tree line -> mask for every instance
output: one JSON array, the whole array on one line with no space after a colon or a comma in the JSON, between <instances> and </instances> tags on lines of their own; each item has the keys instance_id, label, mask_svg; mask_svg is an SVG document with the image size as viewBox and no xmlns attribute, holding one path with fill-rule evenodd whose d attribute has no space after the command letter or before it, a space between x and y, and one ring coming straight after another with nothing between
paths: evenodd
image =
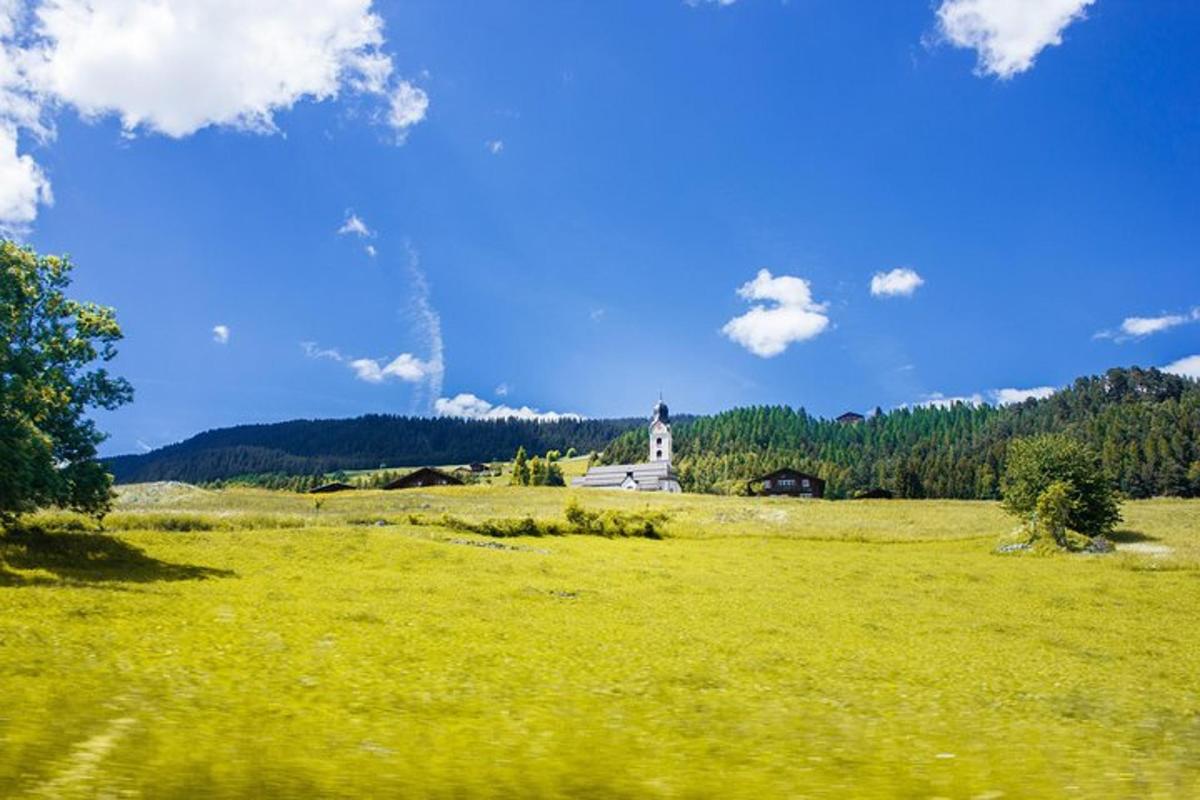
<instances>
[{"instance_id":1,"label":"tree line","mask_svg":"<svg viewBox=\"0 0 1200 800\"><path fill-rule=\"evenodd\" d=\"M863 422L850 424L816 418L805 411L784 406L749 407L675 423L675 466L685 492L740 493L750 479L786 465L826 479L826 496L838 498L875 488L884 488L903 498L998 499L1009 442L1017 438L1047 433L1065 433L1099 453L1103 468L1123 494L1133 498L1200 495L1200 383L1156 370L1134 367L1083 378L1048 398L1001 407L961 404L945 407L900 408L886 413L878 411ZM604 463L640 461L648 445L648 430L639 428L621 435L604 450Z\"/></svg>"}]
</instances>

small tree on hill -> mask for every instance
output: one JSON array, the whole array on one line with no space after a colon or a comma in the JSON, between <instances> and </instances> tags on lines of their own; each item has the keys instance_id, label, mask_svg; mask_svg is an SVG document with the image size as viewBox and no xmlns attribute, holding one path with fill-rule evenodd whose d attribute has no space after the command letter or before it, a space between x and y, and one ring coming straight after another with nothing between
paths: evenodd
<instances>
[{"instance_id":1,"label":"small tree on hill","mask_svg":"<svg viewBox=\"0 0 1200 800\"><path fill-rule=\"evenodd\" d=\"M523 446L518 448L513 462L512 473L510 481L511 485L529 485L530 479L530 471L527 459L527 455Z\"/></svg>"},{"instance_id":2,"label":"small tree on hill","mask_svg":"<svg viewBox=\"0 0 1200 800\"><path fill-rule=\"evenodd\" d=\"M1079 442L1059 433L1012 441L1009 447L1006 466L1002 482L1003 506L1008 512L1029 520L1043 513L1054 512L1056 525L1061 521L1066 528L1091 536L1110 533L1121 519L1117 495L1096 454Z\"/></svg>"},{"instance_id":3,"label":"small tree on hill","mask_svg":"<svg viewBox=\"0 0 1200 800\"><path fill-rule=\"evenodd\" d=\"M546 485L547 469L547 461L536 456L529 461L529 484L535 486L542 486Z\"/></svg>"},{"instance_id":4,"label":"small tree on hill","mask_svg":"<svg viewBox=\"0 0 1200 800\"><path fill-rule=\"evenodd\" d=\"M40 507L57 506L100 516L110 508L112 479L104 465L96 461L97 447L105 437L86 416L91 408L113 409L132 400L132 389L126 381L110 376L101 365L116 356L115 344L122 336L112 309L68 299L64 293L70 284L71 262L65 258L41 256L10 241L0 240L0 523Z\"/></svg>"}]
</instances>

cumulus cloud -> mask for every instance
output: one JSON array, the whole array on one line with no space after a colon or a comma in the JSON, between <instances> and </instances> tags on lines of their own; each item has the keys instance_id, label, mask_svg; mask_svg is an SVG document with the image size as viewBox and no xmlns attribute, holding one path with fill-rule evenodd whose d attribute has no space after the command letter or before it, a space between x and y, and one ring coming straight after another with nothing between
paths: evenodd
<instances>
[{"instance_id":1,"label":"cumulus cloud","mask_svg":"<svg viewBox=\"0 0 1200 800\"><path fill-rule=\"evenodd\" d=\"M36 218L39 205L49 205L53 199L49 181L31 156L18 153L18 131L15 125L7 125L0 119L0 233L16 234L25 231Z\"/></svg>"},{"instance_id":2,"label":"cumulus cloud","mask_svg":"<svg viewBox=\"0 0 1200 800\"><path fill-rule=\"evenodd\" d=\"M382 383L391 378L411 383L417 383L427 379L438 367L409 353L403 353L388 362L367 358L354 359L348 362L358 379L371 383Z\"/></svg>"},{"instance_id":3,"label":"cumulus cloud","mask_svg":"<svg viewBox=\"0 0 1200 800\"><path fill-rule=\"evenodd\" d=\"M424 120L429 104L428 95L421 89L406 81L401 81L390 94L390 111L388 117L388 121L396 134L397 143L403 143L407 137L410 128Z\"/></svg>"},{"instance_id":4,"label":"cumulus cloud","mask_svg":"<svg viewBox=\"0 0 1200 800\"><path fill-rule=\"evenodd\" d=\"M768 269L761 269L755 278L738 289L738 295L748 301L762 300L768 303L755 305L747 312L729 321L722 329L723 334L756 355L765 358L773 357L785 351L790 344L814 338L826 330L829 324L826 304L813 301L809 283L804 279L792 276L774 277Z\"/></svg>"},{"instance_id":5,"label":"cumulus cloud","mask_svg":"<svg viewBox=\"0 0 1200 800\"><path fill-rule=\"evenodd\" d=\"M578 420L584 418L576 413L543 412L524 406L517 408L505 405L495 405L471 393L461 393L452 398L439 398L435 403L435 412L440 416L474 419L496 420L505 419L514 419L544 422L552 422L567 419Z\"/></svg>"},{"instance_id":6,"label":"cumulus cloud","mask_svg":"<svg viewBox=\"0 0 1200 800\"><path fill-rule=\"evenodd\" d=\"M1062 44L1062 32L1072 23L1084 17L1085 11L1096 0L943 0L936 12L939 35L956 47L974 49L977 54L977 74L1007 79L1032 67L1038 54L1047 47Z\"/></svg>"},{"instance_id":7,"label":"cumulus cloud","mask_svg":"<svg viewBox=\"0 0 1200 800\"><path fill-rule=\"evenodd\" d=\"M373 237L374 233L368 227L362 219L352 212L349 212L345 221L341 227L337 231L339 235L354 235L363 238Z\"/></svg>"},{"instance_id":8,"label":"cumulus cloud","mask_svg":"<svg viewBox=\"0 0 1200 800\"><path fill-rule=\"evenodd\" d=\"M1042 386L1025 389L1007 388L992 390L990 394L996 404L1001 406L1020 403L1030 399L1045 399L1058 391L1058 387Z\"/></svg>"},{"instance_id":9,"label":"cumulus cloud","mask_svg":"<svg viewBox=\"0 0 1200 800\"><path fill-rule=\"evenodd\" d=\"M228 343L230 338L230 328L223 324L218 324L212 328L213 341L223 345Z\"/></svg>"},{"instance_id":10,"label":"cumulus cloud","mask_svg":"<svg viewBox=\"0 0 1200 800\"><path fill-rule=\"evenodd\" d=\"M1185 313L1165 314L1153 317L1126 317L1116 330L1107 330L1098 332L1094 338L1104 338L1113 339L1119 342L1131 339L1138 339L1168 330L1175 327L1195 322L1200 321L1200 306Z\"/></svg>"},{"instance_id":11,"label":"cumulus cloud","mask_svg":"<svg viewBox=\"0 0 1200 800\"><path fill-rule=\"evenodd\" d=\"M924 284L924 279L914 270L907 268L897 268L887 272L878 272L872 278L870 284L870 292L874 297L912 296L918 287Z\"/></svg>"},{"instance_id":12,"label":"cumulus cloud","mask_svg":"<svg viewBox=\"0 0 1200 800\"><path fill-rule=\"evenodd\" d=\"M17 153L18 131L24 129L45 142L53 137L53 112L72 107L87 121L116 116L128 136L149 132L180 139L206 127L220 126L262 133L277 131L276 115L304 101L322 102L352 93L387 110L374 116L394 128L398 143L425 117L430 100L421 88L395 77L392 59L384 50L383 20L373 12L371 0L0 0L0 224L10 229L31 224L39 206L51 202L50 184L29 155Z\"/></svg>"},{"instance_id":13,"label":"cumulus cloud","mask_svg":"<svg viewBox=\"0 0 1200 800\"><path fill-rule=\"evenodd\" d=\"M914 405L921 407L951 408L960 404L971 406L978 406L984 403L983 395L979 393L969 395L947 396L939 392L935 392L927 395Z\"/></svg>"},{"instance_id":14,"label":"cumulus cloud","mask_svg":"<svg viewBox=\"0 0 1200 800\"><path fill-rule=\"evenodd\" d=\"M1200 380L1200 355L1194 355L1182 358L1162 368L1165 372L1189 378Z\"/></svg>"}]
</instances>

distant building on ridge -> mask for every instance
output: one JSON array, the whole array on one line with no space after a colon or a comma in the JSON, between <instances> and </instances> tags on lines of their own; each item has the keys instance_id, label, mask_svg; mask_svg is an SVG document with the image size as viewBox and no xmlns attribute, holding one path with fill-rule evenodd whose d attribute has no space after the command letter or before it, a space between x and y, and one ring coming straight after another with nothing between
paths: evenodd
<instances>
[{"instance_id":1,"label":"distant building on ridge","mask_svg":"<svg viewBox=\"0 0 1200 800\"><path fill-rule=\"evenodd\" d=\"M672 453L672 437L668 407L661 399L655 406L649 428L649 444L648 459L647 463L596 466L589 469L584 477L572 479L572 486L586 488L603 488L633 491L656 491L678 493L682 491L678 478L671 467Z\"/></svg>"},{"instance_id":2,"label":"distant building on ridge","mask_svg":"<svg viewBox=\"0 0 1200 800\"><path fill-rule=\"evenodd\" d=\"M854 424L863 422L865 418L863 415L856 412L846 412L836 418L836 421L842 424Z\"/></svg>"}]
</instances>

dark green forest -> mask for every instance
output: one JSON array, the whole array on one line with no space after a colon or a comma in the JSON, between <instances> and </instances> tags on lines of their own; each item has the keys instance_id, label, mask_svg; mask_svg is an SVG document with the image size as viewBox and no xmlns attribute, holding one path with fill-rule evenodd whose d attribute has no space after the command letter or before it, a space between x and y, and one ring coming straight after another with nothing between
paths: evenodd
<instances>
[{"instance_id":1,"label":"dark green forest","mask_svg":"<svg viewBox=\"0 0 1200 800\"><path fill-rule=\"evenodd\" d=\"M640 419L535 421L507 420L475 420L369 415L345 420L301 420L271 424L247 425L209 431L149 453L111 458L106 461L118 483L170 480L203 483L243 476L311 476L345 470L448 464L511 459L519 446L534 454L574 447L581 452L599 450L620 434L644 423Z\"/></svg>"},{"instance_id":2,"label":"dark green forest","mask_svg":"<svg viewBox=\"0 0 1200 800\"><path fill-rule=\"evenodd\" d=\"M1130 497L1200 496L1200 383L1152 369L1111 369L1106 375L1084 378L1048 398L998 408L986 405L906 408L875 414L863 422L847 425L810 416L805 410L781 406L748 407L674 424L675 465L685 492L743 492L747 480L786 465L826 478L828 497L849 497L871 488L884 488L903 498L998 498L1007 445L1016 437L1062 431L1093 447L1121 491ZM606 449L603 460L610 464L641 460L647 448L647 429L640 427L622 435Z\"/></svg>"}]
</instances>

